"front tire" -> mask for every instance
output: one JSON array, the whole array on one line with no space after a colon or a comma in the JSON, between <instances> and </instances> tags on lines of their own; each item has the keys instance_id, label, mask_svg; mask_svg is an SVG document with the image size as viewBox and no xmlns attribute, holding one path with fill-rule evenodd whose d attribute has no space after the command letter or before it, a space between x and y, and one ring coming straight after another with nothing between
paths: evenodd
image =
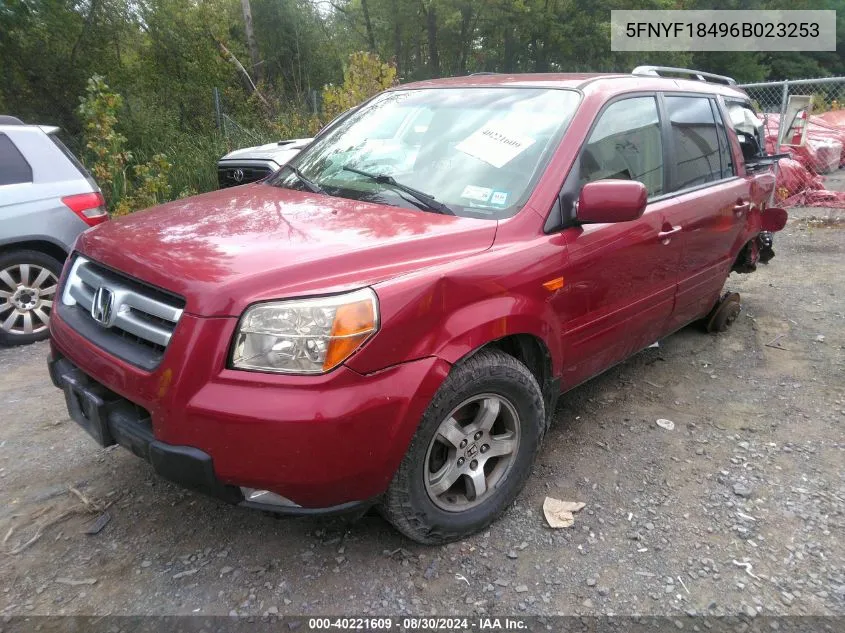
<instances>
[{"instance_id":1,"label":"front tire","mask_svg":"<svg viewBox=\"0 0 845 633\"><path fill-rule=\"evenodd\" d=\"M45 339L49 336L49 318L52 311L58 279L62 269L62 263L50 256L37 251L27 250L17 250L0 255L0 345L14 345L27 344Z\"/></svg>"},{"instance_id":2,"label":"front tire","mask_svg":"<svg viewBox=\"0 0 845 633\"><path fill-rule=\"evenodd\" d=\"M545 427L545 411L540 386L528 368L512 356L495 349L486 349L477 353L454 368L429 405L381 505L381 511L398 531L419 543L436 544L457 540L484 529L510 505L525 485L539 448Z\"/></svg>"}]
</instances>

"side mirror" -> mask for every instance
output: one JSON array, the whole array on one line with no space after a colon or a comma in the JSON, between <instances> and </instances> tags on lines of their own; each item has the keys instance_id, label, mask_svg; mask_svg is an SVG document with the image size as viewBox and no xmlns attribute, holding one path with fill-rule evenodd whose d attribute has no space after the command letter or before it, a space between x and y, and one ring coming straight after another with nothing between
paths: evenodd
<instances>
[{"instance_id":1,"label":"side mirror","mask_svg":"<svg viewBox=\"0 0 845 633\"><path fill-rule=\"evenodd\" d=\"M577 204L576 221L583 223L615 223L635 220L641 217L646 207L648 194L645 186L638 181L609 179L590 182L582 187Z\"/></svg>"}]
</instances>

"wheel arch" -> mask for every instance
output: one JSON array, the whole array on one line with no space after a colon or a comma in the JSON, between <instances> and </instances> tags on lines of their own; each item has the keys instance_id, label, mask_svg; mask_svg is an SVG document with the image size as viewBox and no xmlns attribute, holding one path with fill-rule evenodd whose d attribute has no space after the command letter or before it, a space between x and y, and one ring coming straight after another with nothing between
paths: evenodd
<instances>
[{"instance_id":1,"label":"wheel arch","mask_svg":"<svg viewBox=\"0 0 845 633\"><path fill-rule=\"evenodd\" d=\"M28 239L0 244L0 256L10 252L22 250L28 250L40 252L56 259L62 263L67 259L68 253L62 246L48 240L42 239Z\"/></svg>"},{"instance_id":2,"label":"wheel arch","mask_svg":"<svg viewBox=\"0 0 845 633\"><path fill-rule=\"evenodd\" d=\"M549 353L553 375L560 375L562 368L562 338L558 320L549 302L537 300L523 293L515 294L504 291L466 303L455 309L446 311L444 318L438 319L435 332L428 340L428 352L453 364L488 344L516 335L528 335L538 340Z\"/></svg>"},{"instance_id":3,"label":"wheel arch","mask_svg":"<svg viewBox=\"0 0 845 633\"><path fill-rule=\"evenodd\" d=\"M444 337L434 354L453 365L460 363L484 349L493 348L503 351L526 365L536 379L542 391L546 414L546 423L549 424L560 392L563 362L562 355L562 339L555 315L549 304L536 302L527 297L504 295L466 306L446 319L442 325L441 332L449 332L450 336Z\"/></svg>"},{"instance_id":4,"label":"wheel arch","mask_svg":"<svg viewBox=\"0 0 845 633\"><path fill-rule=\"evenodd\" d=\"M456 362L460 363L485 349L496 349L510 355L525 365L536 379L542 391L546 414L546 425L550 423L560 392L560 378L555 374L552 353L544 339L532 333L513 333L490 341L471 351Z\"/></svg>"}]
</instances>

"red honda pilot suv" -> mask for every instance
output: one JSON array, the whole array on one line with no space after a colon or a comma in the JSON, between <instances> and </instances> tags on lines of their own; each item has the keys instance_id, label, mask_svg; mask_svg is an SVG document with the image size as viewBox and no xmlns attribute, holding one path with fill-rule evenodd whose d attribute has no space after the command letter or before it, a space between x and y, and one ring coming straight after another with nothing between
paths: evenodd
<instances>
[{"instance_id":1,"label":"red honda pilot suv","mask_svg":"<svg viewBox=\"0 0 845 633\"><path fill-rule=\"evenodd\" d=\"M559 395L693 321L709 318L711 328L722 328L739 310L737 295L721 296L731 269L746 272L771 255L771 232L783 227L785 212L767 207L775 179L760 146L760 123L746 95L723 77L651 67L620 75L483 75L423 82L391 88L335 121L290 163L264 181L184 199L98 226L82 234L63 272L51 326L50 377L64 391L70 415L105 447L117 443L148 461L161 476L229 502L294 515L354 511L376 506L400 532L421 543L455 540L486 527L512 502L527 480Z\"/></svg>"}]
</instances>

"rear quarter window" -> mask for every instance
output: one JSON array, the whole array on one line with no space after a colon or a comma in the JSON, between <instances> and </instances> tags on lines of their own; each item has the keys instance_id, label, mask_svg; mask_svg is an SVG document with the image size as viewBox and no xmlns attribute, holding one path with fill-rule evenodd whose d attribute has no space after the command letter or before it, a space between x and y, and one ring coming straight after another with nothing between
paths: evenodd
<instances>
[{"instance_id":1,"label":"rear quarter window","mask_svg":"<svg viewBox=\"0 0 845 633\"><path fill-rule=\"evenodd\" d=\"M74 166L80 173L84 177L90 181L93 181L92 177L88 171L70 150L55 133L47 134L51 140L56 146Z\"/></svg>"},{"instance_id":2,"label":"rear quarter window","mask_svg":"<svg viewBox=\"0 0 845 633\"><path fill-rule=\"evenodd\" d=\"M725 124L716 102L711 99L711 107L717 126L718 138L720 149L721 174L722 178L728 178L735 175L733 160Z\"/></svg>"},{"instance_id":3,"label":"rear quarter window","mask_svg":"<svg viewBox=\"0 0 845 633\"><path fill-rule=\"evenodd\" d=\"M15 145L8 136L4 134L0 134L0 186L14 184L27 183L32 182L33 176L31 167Z\"/></svg>"}]
</instances>

